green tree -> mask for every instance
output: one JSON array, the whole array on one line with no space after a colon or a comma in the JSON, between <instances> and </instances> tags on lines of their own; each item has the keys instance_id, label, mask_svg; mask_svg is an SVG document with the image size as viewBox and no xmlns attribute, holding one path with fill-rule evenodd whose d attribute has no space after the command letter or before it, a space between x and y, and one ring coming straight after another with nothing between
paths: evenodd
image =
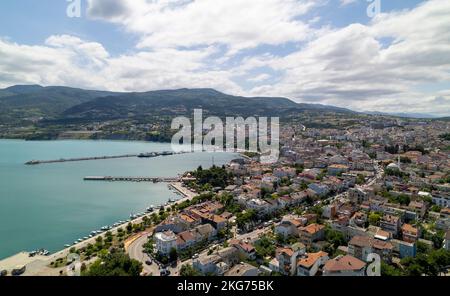
<instances>
[{"instance_id":1,"label":"green tree","mask_svg":"<svg viewBox=\"0 0 450 296\"><path fill-rule=\"evenodd\" d=\"M139 261L132 259L126 254L120 251L115 251L102 256L89 267L83 274L85 276L139 276L142 271L143 266Z\"/></svg>"},{"instance_id":2,"label":"green tree","mask_svg":"<svg viewBox=\"0 0 450 296\"><path fill-rule=\"evenodd\" d=\"M371 213L369 216L369 224L371 225L378 226L380 221L381 221L381 217L382 218L380 214L376 213Z\"/></svg>"},{"instance_id":3,"label":"green tree","mask_svg":"<svg viewBox=\"0 0 450 296\"><path fill-rule=\"evenodd\" d=\"M180 270L180 276L192 277L193 276L201 276L201 273L195 269L194 269L192 265L186 264L182 266Z\"/></svg>"}]
</instances>

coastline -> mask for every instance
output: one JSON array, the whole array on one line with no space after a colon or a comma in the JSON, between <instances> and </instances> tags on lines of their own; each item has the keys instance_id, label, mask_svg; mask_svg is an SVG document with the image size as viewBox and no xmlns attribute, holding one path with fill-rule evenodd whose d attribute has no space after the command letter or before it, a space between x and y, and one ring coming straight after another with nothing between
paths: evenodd
<instances>
[{"instance_id":1,"label":"coastline","mask_svg":"<svg viewBox=\"0 0 450 296\"><path fill-rule=\"evenodd\" d=\"M16 254L0 260L0 270L7 270L10 274L13 268L20 266L26 266L26 272L22 275L27 276L46 275L51 271L54 271L49 274L59 275L59 270L62 269L48 267L49 264L59 258L65 257L70 254L70 250L73 248L79 249L87 246L87 245L95 243L97 238L104 235L107 231L106 231L93 237L52 254L48 256L41 256L29 257L30 252L20 252ZM172 204L163 207L166 209L175 204L179 204L185 201L193 199L198 194L185 187L179 181L174 183L169 183L169 186L181 194L183 197ZM142 216L108 230L114 234L118 233L118 229L126 227L129 223L136 224L142 223L144 217L149 217L153 214L159 212L159 207L151 212L149 212Z\"/></svg>"}]
</instances>

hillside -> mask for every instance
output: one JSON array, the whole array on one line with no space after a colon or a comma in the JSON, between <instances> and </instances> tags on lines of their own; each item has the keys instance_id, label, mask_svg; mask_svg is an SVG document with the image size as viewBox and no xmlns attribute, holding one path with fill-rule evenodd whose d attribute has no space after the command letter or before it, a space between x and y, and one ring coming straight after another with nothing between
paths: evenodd
<instances>
[{"instance_id":1,"label":"hillside","mask_svg":"<svg viewBox=\"0 0 450 296\"><path fill-rule=\"evenodd\" d=\"M63 113L63 118L103 119L101 120L111 119L160 115L191 115L194 109L203 109L205 113L209 115L226 116L250 116L254 115L275 116L289 113L300 112L307 110L316 111L345 112L352 112L348 110L333 107L316 105L298 104L286 98L266 97L254 97L250 98L227 95L211 89L181 89L177 90L154 91L143 93L136 93L105 97L86 102L70 108Z\"/></svg>"},{"instance_id":2,"label":"hillside","mask_svg":"<svg viewBox=\"0 0 450 296\"><path fill-rule=\"evenodd\" d=\"M58 122L97 121L138 118L149 116L174 115L191 115L194 108L202 108L206 114L222 116L249 116L253 115L266 116L279 116L307 111L318 112L327 112L348 113L352 111L346 109L329 106L306 104L298 104L286 98L268 97L254 97L250 98L228 95L212 89L190 89L166 90L137 93L118 93L63 87L43 87L36 85L22 85L0 90L0 107L1 123L7 124L36 118Z\"/></svg>"},{"instance_id":3,"label":"hillside","mask_svg":"<svg viewBox=\"0 0 450 296\"><path fill-rule=\"evenodd\" d=\"M43 87L35 85L24 86L14 86L0 91L0 122L5 123L17 122L29 118L55 118L61 115L67 109L79 104L104 96L116 95L110 92L93 91L64 87Z\"/></svg>"}]
</instances>

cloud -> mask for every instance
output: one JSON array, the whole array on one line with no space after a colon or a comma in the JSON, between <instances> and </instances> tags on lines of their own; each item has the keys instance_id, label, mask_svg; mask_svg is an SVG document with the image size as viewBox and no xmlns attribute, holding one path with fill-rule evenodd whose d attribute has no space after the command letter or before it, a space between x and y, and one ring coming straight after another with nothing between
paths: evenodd
<instances>
[{"instance_id":1,"label":"cloud","mask_svg":"<svg viewBox=\"0 0 450 296\"><path fill-rule=\"evenodd\" d=\"M195 1L183 0L133 0L113 1L90 0L88 10L90 17L114 23L141 37L133 51L117 56L111 55L102 44L69 35L51 35L42 46L30 46L15 43L6 39L0 39L0 88L14 84L35 83L46 85L60 85L121 91L137 91L189 87L210 87L230 94L268 96L285 96L300 102L321 103L361 110L398 111L442 114L449 113L450 83L450 40L447 35L450 30L450 5L448 1L430 0L408 10L394 11L381 14L365 25L357 23L338 28L330 26L318 27L313 12L307 20L306 14L327 1L274 0L222 1L199 0Z\"/></svg>"},{"instance_id":2,"label":"cloud","mask_svg":"<svg viewBox=\"0 0 450 296\"><path fill-rule=\"evenodd\" d=\"M304 40L309 35L310 27L297 18L302 15L323 1L303 0L229 0L225 1L207 0L188 1L176 0L156 0L152 1L138 0L112 1L90 0L89 9L94 16L120 24L127 30L142 35L138 46L140 48L190 47L219 44L228 46L231 55L243 49L252 48L262 44L278 45L287 42ZM113 9L120 11L120 15L114 13L109 19L105 13L93 14L95 7L101 7L108 2L120 2L125 9Z\"/></svg>"},{"instance_id":3,"label":"cloud","mask_svg":"<svg viewBox=\"0 0 450 296\"><path fill-rule=\"evenodd\" d=\"M340 0L341 7L342 6L344 6L358 2L358 0Z\"/></svg>"}]
</instances>

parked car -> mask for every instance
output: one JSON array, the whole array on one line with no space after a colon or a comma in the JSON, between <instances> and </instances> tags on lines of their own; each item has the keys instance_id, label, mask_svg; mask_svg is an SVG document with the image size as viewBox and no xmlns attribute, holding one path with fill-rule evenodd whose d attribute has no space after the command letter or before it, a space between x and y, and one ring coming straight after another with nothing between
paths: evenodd
<instances>
[{"instance_id":1,"label":"parked car","mask_svg":"<svg viewBox=\"0 0 450 296\"><path fill-rule=\"evenodd\" d=\"M3 276L1 277L6 276L7 276L8 273L7 270L3 270L0 272L0 276Z\"/></svg>"},{"instance_id":2,"label":"parked car","mask_svg":"<svg viewBox=\"0 0 450 296\"><path fill-rule=\"evenodd\" d=\"M145 263L145 264L150 266L151 265L153 264L152 260L147 260Z\"/></svg>"},{"instance_id":3,"label":"parked car","mask_svg":"<svg viewBox=\"0 0 450 296\"><path fill-rule=\"evenodd\" d=\"M19 276L26 272L26 266L20 266L16 267L13 271L12 269L12 275L15 276Z\"/></svg>"},{"instance_id":4,"label":"parked car","mask_svg":"<svg viewBox=\"0 0 450 296\"><path fill-rule=\"evenodd\" d=\"M160 276L169 276L170 275L170 271L166 269L162 269L161 271L160 269Z\"/></svg>"}]
</instances>

